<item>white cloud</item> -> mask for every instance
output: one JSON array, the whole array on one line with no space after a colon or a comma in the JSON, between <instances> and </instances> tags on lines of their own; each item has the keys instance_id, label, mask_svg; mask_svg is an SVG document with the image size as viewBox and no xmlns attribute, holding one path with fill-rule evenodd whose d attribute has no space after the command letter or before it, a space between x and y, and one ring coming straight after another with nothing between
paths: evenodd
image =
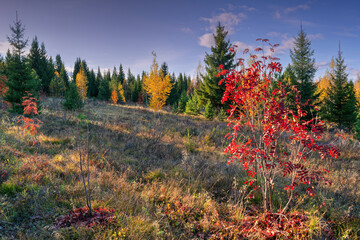
<instances>
[{"instance_id":1,"label":"white cloud","mask_svg":"<svg viewBox=\"0 0 360 240\"><path fill-rule=\"evenodd\" d=\"M315 63L316 68L319 70L326 68L330 65L330 62L328 61L321 61L323 62L319 62Z\"/></svg>"},{"instance_id":2,"label":"white cloud","mask_svg":"<svg viewBox=\"0 0 360 240\"><path fill-rule=\"evenodd\" d=\"M308 34L309 39L311 40L320 39L324 39L325 38L323 34L319 33L315 34Z\"/></svg>"},{"instance_id":3,"label":"white cloud","mask_svg":"<svg viewBox=\"0 0 360 240\"><path fill-rule=\"evenodd\" d=\"M277 37L281 35L281 33L277 32L271 32L267 33L267 36L273 37Z\"/></svg>"},{"instance_id":4,"label":"white cloud","mask_svg":"<svg viewBox=\"0 0 360 240\"><path fill-rule=\"evenodd\" d=\"M250 7L246 5L239 5L239 6L231 4L229 4L227 5L229 10L243 9L247 11L254 11L257 10L253 7Z\"/></svg>"},{"instance_id":5,"label":"white cloud","mask_svg":"<svg viewBox=\"0 0 360 240\"><path fill-rule=\"evenodd\" d=\"M233 44L233 45L237 45L237 46L236 50L242 52L246 49L252 50L256 48L254 46L243 42L237 41L236 40Z\"/></svg>"},{"instance_id":6,"label":"white cloud","mask_svg":"<svg viewBox=\"0 0 360 240\"><path fill-rule=\"evenodd\" d=\"M284 11L286 14L292 12L296 11L300 9L305 10L309 9L311 7L307 4L301 4L303 5L298 5L294 7L286 8Z\"/></svg>"},{"instance_id":7,"label":"white cloud","mask_svg":"<svg viewBox=\"0 0 360 240\"><path fill-rule=\"evenodd\" d=\"M199 45L205 47L209 48L213 46L214 46L215 42L214 41L213 33L207 33L199 37L199 42L198 40Z\"/></svg>"},{"instance_id":8,"label":"white cloud","mask_svg":"<svg viewBox=\"0 0 360 240\"><path fill-rule=\"evenodd\" d=\"M354 83L358 78L358 77L360 74L360 68L354 68L350 67L349 70L349 79L353 81Z\"/></svg>"},{"instance_id":9,"label":"white cloud","mask_svg":"<svg viewBox=\"0 0 360 240\"><path fill-rule=\"evenodd\" d=\"M11 49L11 47L9 43L10 42L0 42L0 54L4 55L6 54L8 49Z\"/></svg>"},{"instance_id":10,"label":"white cloud","mask_svg":"<svg viewBox=\"0 0 360 240\"><path fill-rule=\"evenodd\" d=\"M280 11L278 10L277 9L274 15L274 16L276 19L280 19L281 17Z\"/></svg>"},{"instance_id":11,"label":"white cloud","mask_svg":"<svg viewBox=\"0 0 360 240\"><path fill-rule=\"evenodd\" d=\"M181 30L179 31L186 33L192 33L193 31L188 27L184 27L179 29Z\"/></svg>"},{"instance_id":12,"label":"white cloud","mask_svg":"<svg viewBox=\"0 0 360 240\"><path fill-rule=\"evenodd\" d=\"M218 22L225 26L226 30L229 31L230 34L234 32L235 31L234 28L236 26L242 21L247 18L246 14L242 13L235 14L230 12L224 12L211 18L206 18L202 17L201 20L209 22L210 26L206 29L215 32Z\"/></svg>"},{"instance_id":13,"label":"white cloud","mask_svg":"<svg viewBox=\"0 0 360 240\"><path fill-rule=\"evenodd\" d=\"M281 41L279 46L275 49L275 53L280 54L284 54L288 52L288 51L294 47L294 38L287 38L287 37Z\"/></svg>"}]
</instances>

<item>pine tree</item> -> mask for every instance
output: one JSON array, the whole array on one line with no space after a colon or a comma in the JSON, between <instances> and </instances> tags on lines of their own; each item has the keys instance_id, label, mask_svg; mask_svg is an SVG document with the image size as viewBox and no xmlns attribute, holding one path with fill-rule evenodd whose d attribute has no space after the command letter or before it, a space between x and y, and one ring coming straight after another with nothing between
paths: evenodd
<instances>
[{"instance_id":1,"label":"pine tree","mask_svg":"<svg viewBox=\"0 0 360 240\"><path fill-rule=\"evenodd\" d=\"M94 70L93 69L89 72L88 77L88 97L91 97L96 98L98 94L98 90L99 86L96 80L96 78Z\"/></svg>"},{"instance_id":2,"label":"pine tree","mask_svg":"<svg viewBox=\"0 0 360 240\"><path fill-rule=\"evenodd\" d=\"M308 119L312 117L310 113L310 105L315 103L317 96L315 93L316 91L316 85L313 80L315 75L316 70L315 65L315 59L313 58L314 50L311 50L311 41L307 38L307 34L303 31L302 24L300 30L300 31L294 42L295 46L291 51L290 49L290 55L292 62L291 68L295 76L295 81L291 80L293 85L297 85L297 87L300 92L301 99L301 103L305 103L309 100L309 105L304 108L305 111L309 112Z\"/></svg>"},{"instance_id":3,"label":"pine tree","mask_svg":"<svg viewBox=\"0 0 360 240\"><path fill-rule=\"evenodd\" d=\"M197 96L196 94L193 94L191 98L187 101L185 109L185 113L191 115L198 115L200 113L200 109L198 105L198 101Z\"/></svg>"},{"instance_id":4,"label":"pine tree","mask_svg":"<svg viewBox=\"0 0 360 240\"><path fill-rule=\"evenodd\" d=\"M48 58L44 43L41 43L40 47L39 48L39 43L36 36L35 36L34 40L33 40L28 58L29 60L30 67L35 70L37 74L41 80L41 88L44 93L50 93L50 83L54 76L55 68L51 58Z\"/></svg>"},{"instance_id":5,"label":"pine tree","mask_svg":"<svg viewBox=\"0 0 360 240\"><path fill-rule=\"evenodd\" d=\"M74 81L72 81L69 86L69 88L66 93L65 96L64 108L68 110L72 110L79 109L83 107L83 102L81 96L80 96L76 85Z\"/></svg>"},{"instance_id":6,"label":"pine tree","mask_svg":"<svg viewBox=\"0 0 360 240\"><path fill-rule=\"evenodd\" d=\"M184 90L180 96L178 103L178 113L184 113L186 109L186 105L189 100L189 96L187 95L185 91Z\"/></svg>"},{"instance_id":7,"label":"pine tree","mask_svg":"<svg viewBox=\"0 0 360 240\"><path fill-rule=\"evenodd\" d=\"M98 69L97 77L97 81L99 81L99 88L98 99L105 101L107 101L109 100L111 95L110 82L110 73L109 71L106 75L105 73L104 79L101 75L100 69Z\"/></svg>"},{"instance_id":8,"label":"pine tree","mask_svg":"<svg viewBox=\"0 0 360 240\"><path fill-rule=\"evenodd\" d=\"M215 115L214 108L210 100L209 100L205 107L205 111L204 115L206 119L212 120L213 119Z\"/></svg>"},{"instance_id":9,"label":"pine tree","mask_svg":"<svg viewBox=\"0 0 360 240\"><path fill-rule=\"evenodd\" d=\"M123 84L125 79L125 75L122 64L120 64L119 69L118 77L119 79L118 81L122 84Z\"/></svg>"},{"instance_id":10,"label":"pine tree","mask_svg":"<svg viewBox=\"0 0 360 240\"><path fill-rule=\"evenodd\" d=\"M36 81L32 78L31 73L31 69L27 66L26 59L22 54L24 53L24 49L27 45L28 40L24 38L25 28L20 20L16 16L16 21L14 22L14 26L10 26L11 36L7 37L9 42L12 47L12 55L9 50L6 57L7 73L7 80L6 84L8 89L4 98L7 101L11 104L11 110L19 113L23 113L23 108L21 105L23 97L27 96L27 92L31 92L36 98L37 94L36 90L38 87Z\"/></svg>"},{"instance_id":11,"label":"pine tree","mask_svg":"<svg viewBox=\"0 0 360 240\"><path fill-rule=\"evenodd\" d=\"M230 42L225 39L228 33L225 29L225 27L220 25L219 22L216 31L213 35L215 42L215 46L211 47L211 54L206 53L205 60L204 59L205 64L206 74L201 76L203 80L203 82L198 90L196 91L199 97L199 100L204 106L209 100L215 108L219 108L222 106L221 102L223 95L225 91L225 83L219 86L219 82L221 79L221 77L217 77L219 70L219 66L223 65L225 69L232 69L234 66L234 59L235 53L229 52L230 46Z\"/></svg>"},{"instance_id":12,"label":"pine tree","mask_svg":"<svg viewBox=\"0 0 360 240\"><path fill-rule=\"evenodd\" d=\"M348 81L348 75L346 72L346 66L339 46L338 56L335 60L334 72L331 75L330 87L328 88L327 97L325 100L325 104L322 108L322 115L329 121L337 123L341 127L346 127L351 128L356 121L356 101L353 83Z\"/></svg>"},{"instance_id":13,"label":"pine tree","mask_svg":"<svg viewBox=\"0 0 360 240\"><path fill-rule=\"evenodd\" d=\"M62 97L65 95L66 89L65 83L63 79L61 78L59 73L57 72L55 72L55 75L53 79L51 80L50 85L50 92L53 96L58 97Z\"/></svg>"}]
</instances>

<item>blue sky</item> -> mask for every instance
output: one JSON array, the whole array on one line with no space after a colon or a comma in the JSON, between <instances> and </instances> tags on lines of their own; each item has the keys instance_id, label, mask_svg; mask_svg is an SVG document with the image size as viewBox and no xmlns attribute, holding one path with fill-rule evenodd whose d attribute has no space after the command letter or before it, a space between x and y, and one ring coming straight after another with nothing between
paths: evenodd
<instances>
[{"instance_id":1,"label":"blue sky","mask_svg":"<svg viewBox=\"0 0 360 240\"><path fill-rule=\"evenodd\" d=\"M229 32L228 39L242 48L257 46L256 38L269 38L271 42L281 44L276 55L285 67L290 61L289 50L292 46L292 39L298 34L301 21L304 30L312 41L312 47L315 51L315 60L318 68L317 77L324 73L332 57L337 55L339 40L350 78L355 79L360 70L360 1L356 0L312 0L308 1L292 0L194 0L190 1L154 0L111 1L79 0L0 0L0 54L4 55L8 47L6 36L10 34L9 26L14 20L16 11L26 27L26 34L30 43L36 34L40 42L44 42L49 55L54 56L59 53L68 69L71 70L77 57L85 59L91 69L100 66L102 70L117 67L121 64L136 74L143 70L149 71L152 60L152 51L156 52L160 63L164 61L168 63L170 72L178 73L182 72L193 75L198 64L202 63L206 52L210 52L212 33L218 21L225 25Z\"/></svg>"}]
</instances>

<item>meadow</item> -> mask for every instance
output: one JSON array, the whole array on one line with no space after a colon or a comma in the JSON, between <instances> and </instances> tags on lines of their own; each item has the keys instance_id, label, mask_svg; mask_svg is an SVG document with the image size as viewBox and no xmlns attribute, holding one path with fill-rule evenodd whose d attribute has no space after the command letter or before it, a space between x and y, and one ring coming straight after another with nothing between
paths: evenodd
<instances>
[{"instance_id":1,"label":"meadow","mask_svg":"<svg viewBox=\"0 0 360 240\"><path fill-rule=\"evenodd\" d=\"M0 239L7 239L289 239L360 239L360 143L350 134L342 132L330 126L321 141L331 143L340 149L342 155L335 160L321 161L319 155L313 154L306 164L328 168L327 176L332 182L332 186L320 184L316 185L316 195L311 197L301 188L290 208L293 225L272 226L277 232L272 238L268 232L269 226L262 222L261 195L254 192L254 197L249 197L253 190L243 182L248 180L248 176L238 163L227 164L228 158L224 151L229 142L224 137L230 130L226 122L217 119L210 121L201 116L175 115L165 108L156 116L151 109L137 105L118 105L89 100L81 111L65 111L62 105L63 99L45 97L42 101L40 119L42 123L34 145L34 136L24 132L15 115L1 110L0 137ZM58 221L74 209L85 207L85 195L80 175L78 146L85 144L88 135L89 171L91 186L92 207L106 209L113 213L109 221L102 224L87 225L75 222L64 227ZM283 184L279 178L274 198L275 205L280 208L287 202Z\"/></svg>"}]
</instances>

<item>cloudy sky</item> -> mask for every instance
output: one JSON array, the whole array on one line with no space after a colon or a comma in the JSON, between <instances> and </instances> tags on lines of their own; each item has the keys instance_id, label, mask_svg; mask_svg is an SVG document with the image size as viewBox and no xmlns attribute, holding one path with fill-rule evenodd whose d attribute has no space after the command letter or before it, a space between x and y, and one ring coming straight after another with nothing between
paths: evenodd
<instances>
[{"instance_id":1,"label":"cloudy sky","mask_svg":"<svg viewBox=\"0 0 360 240\"><path fill-rule=\"evenodd\" d=\"M294 37L298 34L301 21L304 30L312 41L312 47L315 51L315 60L318 67L317 78L325 71L332 57L337 55L339 41L352 80L360 71L360 1L356 0L236 0L184 0L180 1L166 0L134 0L130 1L120 0L61 0L0 0L0 54L4 55L9 47L6 36L10 34L9 25L13 23L16 11L26 27L26 34L30 43L36 34L40 42L44 42L49 55L54 56L60 54L68 69L72 68L77 57L85 59L90 67L95 69L99 66L103 69L117 67L121 64L136 74L143 70L149 71L152 60L152 51L156 51L159 62L167 61L170 72L193 74L200 61L202 64L206 52L210 52L212 41L212 34L218 21L225 25L229 33L228 37L231 42L237 44L240 48L255 47L257 38L269 38L271 42L281 44L276 55L285 67L290 61L289 50L292 46Z\"/></svg>"}]
</instances>

